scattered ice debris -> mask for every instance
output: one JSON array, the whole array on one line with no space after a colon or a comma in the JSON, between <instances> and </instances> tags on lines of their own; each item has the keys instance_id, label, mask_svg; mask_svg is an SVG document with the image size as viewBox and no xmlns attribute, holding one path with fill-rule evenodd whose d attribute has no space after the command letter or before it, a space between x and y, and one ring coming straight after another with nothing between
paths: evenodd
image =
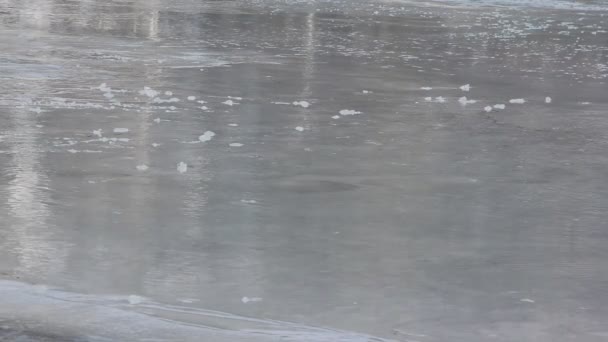
<instances>
[{"instance_id":1,"label":"scattered ice debris","mask_svg":"<svg viewBox=\"0 0 608 342\"><path fill-rule=\"evenodd\" d=\"M183 173L187 172L188 168L188 165L184 162L179 162L177 166L177 170L179 173Z\"/></svg>"},{"instance_id":2,"label":"scattered ice debris","mask_svg":"<svg viewBox=\"0 0 608 342\"><path fill-rule=\"evenodd\" d=\"M519 98L517 99L513 99L509 100L509 103L514 104L524 104L526 102L525 99Z\"/></svg>"},{"instance_id":3,"label":"scattered ice debris","mask_svg":"<svg viewBox=\"0 0 608 342\"><path fill-rule=\"evenodd\" d=\"M233 106L235 103L235 102L231 100L227 100L223 102L222 103L229 106Z\"/></svg>"},{"instance_id":4,"label":"scattered ice debris","mask_svg":"<svg viewBox=\"0 0 608 342\"><path fill-rule=\"evenodd\" d=\"M527 298L524 298L519 301L523 302L530 303L535 303L535 301L531 299Z\"/></svg>"},{"instance_id":5,"label":"scattered ice debris","mask_svg":"<svg viewBox=\"0 0 608 342\"><path fill-rule=\"evenodd\" d=\"M151 101L154 103L159 103L157 104L166 103L173 103L181 101L178 98L174 97L167 99L163 99L156 97Z\"/></svg>"},{"instance_id":6,"label":"scattered ice debris","mask_svg":"<svg viewBox=\"0 0 608 342\"><path fill-rule=\"evenodd\" d=\"M459 89L465 92L471 91L469 90L471 89L470 84L466 84L461 86L460 85Z\"/></svg>"},{"instance_id":7,"label":"scattered ice debris","mask_svg":"<svg viewBox=\"0 0 608 342\"><path fill-rule=\"evenodd\" d=\"M344 116L351 115L357 115L362 113L360 112L355 110L343 109L339 111L339 114Z\"/></svg>"},{"instance_id":8,"label":"scattered ice debris","mask_svg":"<svg viewBox=\"0 0 608 342\"><path fill-rule=\"evenodd\" d=\"M546 97L545 99L545 103L550 104L552 102L552 98L550 97Z\"/></svg>"},{"instance_id":9,"label":"scattered ice debris","mask_svg":"<svg viewBox=\"0 0 608 342\"><path fill-rule=\"evenodd\" d=\"M466 98L468 97L462 97L458 99L459 103L464 106L465 105L469 104L473 104L477 102L476 100L471 100Z\"/></svg>"},{"instance_id":10,"label":"scattered ice debris","mask_svg":"<svg viewBox=\"0 0 608 342\"><path fill-rule=\"evenodd\" d=\"M144 89L139 91L140 96L141 95L144 95L150 98L154 98L155 97L160 93L148 87L144 87Z\"/></svg>"},{"instance_id":11,"label":"scattered ice debris","mask_svg":"<svg viewBox=\"0 0 608 342\"><path fill-rule=\"evenodd\" d=\"M229 124L228 125L228 126L233 127L238 127L239 125L235 123L231 123Z\"/></svg>"},{"instance_id":12,"label":"scattered ice debris","mask_svg":"<svg viewBox=\"0 0 608 342\"><path fill-rule=\"evenodd\" d=\"M305 130L304 127L300 126L297 126L296 128L295 126L295 130L300 131L298 132L303 132Z\"/></svg>"},{"instance_id":13,"label":"scattered ice debris","mask_svg":"<svg viewBox=\"0 0 608 342\"><path fill-rule=\"evenodd\" d=\"M167 96L171 96L174 94L170 91L165 91L164 95L165 94Z\"/></svg>"},{"instance_id":14,"label":"scattered ice debris","mask_svg":"<svg viewBox=\"0 0 608 342\"><path fill-rule=\"evenodd\" d=\"M208 103L206 101L202 100L197 100L199 101L195 101L200 104L203 104Z\"/></svg>"},{"instance_id":15,"label":"scattered ice debris","mask_svg":"<svg viewBox=\"0 0 608 342\"><path fill-rule=\"evenodd\" d=\"M490 106L486 106L485 108L484 106L484 111L486 112L490 112L492 111L492 107Z\"/></svg>"},{"instance_id":16,"label":"scattered ice debris","mask_svg":"<svg viewBox=\"0 0 608 342\"><path fill-rule=\"evenodd\" d=\"M232 147L241 147L244 145L241 143L230 143L229 146Z\"/></svg>"},{"instance_id":17,"label":"scattered ice debris","mask_svg":"<svg viewBox=\"0 0 608 342\"><path fill-rule=\"evenodd\" d=\"M161 121L161 119L159 118L155 118L153 121L156 123L160 123Z\"/></svg>"},{"instance_id":18,"label":"scattered ice debris","mask_svg":"<svg viewBox=\"0 0 608 342\"><path fill-rule=\"evenodd\" d=\"M139 171L143 172L148 170L150 168L147 165L143 164L142 165L138 165L137 164L136 169Z\"/></svg>"},{"instance_id":19,"label":"scattered ice debris","mask_svg":"<svg viewBox=\"0 0 608 342\"><path fill-rule=\"evenodd\" d=\"M195 101L196 99L196 97L194 96L189 96L186 98L190 101Z\"/></svg>"},{"instance_id":20,"label":"scattered ice debris","mask_svg":"<svg viewBox=\"0 0 608 342\"><path fill-rule=\"evenodd\" d=\"M263 299L259 297L242 297L241 301L246 304L252 302L261 302Z\"/></svg>"},{"instance_id":21,"label":"scattered ice debris","mask_svg":"<svg viewBox=\"0 0 608 342\"><path fill-rule=\"evenodd\" d=\"M134 305L141 304L143 301L144 303L145 298L135 295L129 295L127 299L128 303L132 305Z\"/></svg>"},{"instance_id":22,"label":"scattered ice debris","mask_svg":"<svg viewBox=\"0 0 608 342\"><path fill-rule=\"evenodd\" d=\"M434 88L430 87L422 87L419 89L424 90L431 90Z\"/></svg>"},{"instance_id":23,"label":"scattered ice debris","mask_svg":"<svg viewBox=\"0 0 608 342\"><path fill-rule=\"evenodd\" d=\"M129 129L127 128L114 128L113 132L117 134L128 133L129 131Z\"/></svg>"},{"instance_id":24,"label":"scattered ice debris","mask_svg":"<svg viewBox=\"0 0 608 342\"><path fill-rule=\"evenodd\" d=\"M499 109L503 110L507 107L506 106L505 104L496 104L492 107L495 109Z\"/></svg>"},{"instance_id":25,"label":"scattered ice debris","mask_svg":"<svg viewBox=\"0 0 608 342\"><path fill-rule=\"evenodd\" d=\"M216 135L214 132L210 131L206 131L203 135L199 136L199 141L201 142L205 142L209 141Z\"/></svg>"},{"instance_id":26,"label":"scattered ice debris","mask_svg":"<svg viewBox=\"0 0 608 342\"><path fill-rule=\"evenodd\" d=\"M341 117L339 115L336 115L332 116L332 119L338 119Z\"/></svg>"},{"instance_id":27,"label":"scattered ice debris","mask_svg":"<svg viewBox=\"0 0 608 342\"><path fill-rule=\"evenodd\" d=\"M99 130L94 130L93 132L93 136L94 135L98 137L101 137L102 135L102 129L97 129Z\"/></svg>"},{"instance_id":28,"label":"scattered ice debris","mask_svg":"<svg viewBox=\"0 0 608 342\"><path fill-rule=\"evenodd\" d=\"M299 106L303 108L308 108L310 105L310 103L306 101L294 101L292 104L295 106Z\"/></svg>"}]
</instances>

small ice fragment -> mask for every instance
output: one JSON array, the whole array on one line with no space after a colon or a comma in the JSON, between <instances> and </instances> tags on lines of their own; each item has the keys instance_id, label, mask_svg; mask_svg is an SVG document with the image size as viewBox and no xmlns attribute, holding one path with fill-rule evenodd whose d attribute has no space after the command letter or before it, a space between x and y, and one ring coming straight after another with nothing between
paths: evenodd
<instances>
[{"instance_id":1,"label":"small ice fragment","mask_svg":"<svg viewBox=\"0 0 608 342\"><path fill-rule=\"evenodd\" d=\"M108 87L106 83L102 83L98 88L100 91L105 92L111 92L112 89L109 87Z\"/></svg>"},{"instance_id":2,"label":"small ice fragment","mask_svg":"<svg viewBox=\"0 0 608 342\"><path fill-rule=\"evenodd\" d=\"M490 112L492 111L492 107L491 106L488 106L484 107L484 109L486 112Z\"/></svg>"},{"instance_id":3,"label":"small ice fragment","mask_svg":"<svg viewBox=\"0 0 608 342\"><path fill-rule=\"evenodd\" d=\"M183 173L187 172L188 168L188 165L184 162L179 162L177 166L177 170L179 173Z\"/></svg>"},{"instance_id":4,"label":"small ice fragment","mask_svg":"<svg viewBox=\"0 0 608 342\"><path fill-rule=\"evenodd\" d=\"M214 132L210 131L206 131L203 135L199 136L199 141L204 142L210 141L216 134Z\"/></svg>"},{"instance_id":5,"label":"small ice fragment","mask_svg":"<svg viewBox=\"0 0 608 342\"><path fill-rule=\"evenodd\" d=\"M425 97L424 100L428 102L431 102L432 101L432 97Z\"/></svg>"},{"instance_id":6,"label":"small ice fragment","mask_svg":"<svg viewBox=\"0 0 608 342\"><path fill-rule=\"evenodd\" d=\"M546 103L548 104L552 102L552 98L550 97L546 97L545 99L545 103Z\"/></svg>"},{"instance_id":7,"label":"small ice fragment","mask_svg":"<svg viewBox=\"0 0 608 342\"><path fill-rule=\"evenodd\" d=\"M229 146L232 147L241 147L244 145L241 143L230 143Z\"/></svg>"},{"instance_id":8,"label":"small ice fragment","mask_svg":"<svg viewBox=\"0 0 608 342\"><path fill-rule=\"evenodd\" d=\"M129 303L129 304L134 305L141 304L144 300L144 298L136 295L129 295L127 299Z\"/></svg>"},{"instance_id":9,"label":"small ice fragment","mask_svg":"<svg viewBox=\"0 0 608 342\"><path fill-rule=\"evenodd\" d=\"M353 110L344 109L339 111L339 114L344 116L349 115L356 115L361 114L361 112L354 110Z\"/></svg>"},{"instance_id":10,"label":"small ice fragment","mask_svg":"<svg viewBox=\"0 0 608 342\"><path fill-rule=\"evenodd\" d=\"M431 90L434 88L430 87L422 87L419 89L424 90Z\"/></svg>"},{"instance_id":11,"label":"small ice fragment","mask_svg":"<svg viewBox=\"0 0 608 342\"><path fill-rule=\"evenodd\" d=\"M519 301L523 302L530 303L535 303L535 301L531 299L527 298L524 298Z\"/></svg>"},{"instance_id":12,"label":"small ice fragment","mask_svg":"<svg viewBox=\"0 0 608 342\"><path fill-rule=\"evenodd\" d=\"M195 101L196 99L196 97L194 96L189 96L186 98L190 101Z\"/></svg>"},{"instance_id":13,"label":"small ice fragment","mask_svg":"<svg viewBox=\"0 0 608 342\"><path fill-rule=\"evenodd\" d=\"M74 154L78 152L78 151L74 149L70 149L69 151L68 149L68 152Z\"/></svg>"},{"instance_id":14,"label":"small ice fragment","mask_svg":"<svg viewBox=\"0 0 608 342\"><path fill-rule=\"evenodd\" d=\"M303 108L308 108L310 105L310 103L306 101L294 101L293 104L295 106L299 106Z\"/></svg>"},{"instance_id":15,"label":"small ice fragment","mask_svg":"<svg viewBox=\"0 0 608 342\"><path fill-rule=\"evenodd\" d=\"M470 84L466 84L461 86L460 85L459 89L465 92L471 91L469 90L471 89Z\"/></svg>"},{"instance_id":16,"label":"small ice fragment","mask_svg":"<svg viewBox=\"0 0 608 342\"><path fill-rule=\"evenodd\" d=\"M297 126L296 128L295 126L295 130L300 131L298 132L302 132L304 131L304 127L300 126Z\"/></svg>"},{"instance_id":17,"label":"small ice fragment","mask_svg":"<svg viewBox=\"0 0 608 342\"><path fill-rule=\"evenodd\" d=\"M129 132L129 129L127 128L114 128L113 132L119 134L125 133Z\"/></svg>"},{"instance_id":18,"label":"small ice fragment","mask_svg":"<svg viewBox=\"0 0 608 342\"><path fill-rule=\"evenodd\" d=\"M136 169L139 171L143 172L148 170L150 168L147 165L143 164L142 165L138 165L137 164Z\"/></svg>"},{"instance_id":19,"label":"small ice fragment","mask_svg":"<svg viewBox=\"0 0 608 342\"><path fill-rule=\"evenodd\" d=\"M100 129L96 130L94 130L93 133L93 135L100 137L102 136L102 130Z\"/></svg>"},{"instance_id":20,"label":"small ice fragment","mask_svg":"<svg viewBox=\"0 0 608 342\"><path fill-rule=\"evenodd\" d=\"M106 92L108 93L104 93L103 96L109 99L115 98L114 97L114 95L110 92Z\"/></svg>"},{"instance_id":21,"label":"small ice fragment","mask_svg":"<svg viewBox=\"0 0 608 342\"><path fill-rule=\"evenodd\" d=\"M336 115L332 116L332 119L338 119L341 117L339 115Z\"/></svg>"},{"instance_id":22,"label":"small ice fragment","mask_svg":"<svg viewBox=\"0 0 608 342\"><path fill-rule=\"evenodd\" d=\"M177 301L182 303L189 304L190 304L201 301L198 299L188 298L184 298L182 299L177 299Z\"/></svg>"},{"instance_id":23,"label":"small ice fragment","mask_svg":"<svg viewBox=\"0 0 608 342\"><path fill-rule=\"evenodd\" d=\"M476 100L470 100L466 98L468 97L462 97L458 99L459 103L461 103L461 105L473 104L477 102Z\"/></svg>"},{"instance_id":24,"label":"small ice fragment","mask_svg":"<svg viewBox=\"0 0 608 342\"><path fill-rule=\"evenodd\" d=\"M167 96L171 96L174 94L170 91L165 91L165 95Z\"/></svg>"},{"instance_id":25,"label":"small ice fragment","mask_svg":"<svg viewBox=\"0 0 608 342\"><path fill-rule=\"evenodd\" d=\"M263 299L259 297L242 297L241 301L246 304L250 302L261 302Z\"/></svg>"},{"instance_id":26,"label":"small ice fragment","mask_svg":"<svg viewBox=\"0 0 608 342\"><path fill-rule=\"evenodd\" d=\"M208 107L206 106L201 106L200 109L203 110L208 110Z\"/></svg>"},{"instance_id":27,"label":"small ice fragment","mask_svg":"<svg viewBox=\"0 0 608 342\"><path fill-rule=\"evenodd\" d=\"M235 123L231 123L227 125L233 127L238 127L239 125Z\"/></svg>"},{"instance_id":28,"label":"small ice fragment","mask_svg":"<svg viewBox=\"0 0 608 342\"><path fill-rule=\"evenodd\" d=\"M363 90L362 93L364 94L368 94L371 92L367 90Z\"/></svg>"},{"instance_id":29,"label":"small ice fragment","mask_svg":"<svg viewBox=\"0 0 608 342\"><path fill-rule=\"evenodd\" d=\"M151 146L155 148L159 147L161 145L157 143L152 143Z\"/></svg>"},{"instance_id":30,"label":"small ice fragment","mask_svg":"<svg viewBox=\"0 0 608 342\"><path fill-rule=\"evenodd\" d=\"M503 110L507 107L506 106L505 104L496 104L493 106L495 109L499 109Z\"/></svg>"},{"instance_id":31,"label":"small ice fragment","mask_svg":"<svg viewBox=\"0 0 608 342\"><path fill-rule=\"evenodd\" d=\"M257 202L256 200L252 200L242 199L241 201L242 203L251 204L256 204Z\"/></svg>"},{"instance_id":32,"label":"small ice fragment","mask_svg":"<svg viewBox=\"0 0 608 342\"><path fill-rule=\"evenodd\" d=\"M436 102L441 103L445 103L446 101L447 100L443 97L441 96L437 97L435 99Z\"/></svg>"},{"instance_id":33,"label":"small ice fragment","mask_svg":"<svg viewBox=\"0 0 608 342\"><path fill-rule=\"evenodd\" d=\"M223 102L222 103L229 106L232 106L236 103L231 100L227 100Z\"/></svg>"},{"instance_id":34,"label":"small ice fragment","mask_svg":"<svg viewBox=\"0 0 608 342\"><path fill-rule=\"evenodd\" d=\"M140 96L141 95L144 95L150 98L152 98L156 97L159 93L156 91L148 87L144 87L144 89L139 91Z\"/></svg>"},{"instance_id":35,"label":"small ice fragment","mask_svg":"<svg viewBox=\"0 0 608 342\"><path fill-rule=\"evenodd\" d=\"M512 99L508 101L512 104L521 104L525 103L525 99L519 98L517 99Z\"/></svg>"},{"instance_id":36,"label":"small ice fragment","mask_svg":"<svg viewBox=\"0 0 608 342\"><path fill-rule=\"evenodd\" d=\"M159 118L155 118L153 121L156 123L160 123L161 121L161 119Z\"/></svg>"}]
</instances>

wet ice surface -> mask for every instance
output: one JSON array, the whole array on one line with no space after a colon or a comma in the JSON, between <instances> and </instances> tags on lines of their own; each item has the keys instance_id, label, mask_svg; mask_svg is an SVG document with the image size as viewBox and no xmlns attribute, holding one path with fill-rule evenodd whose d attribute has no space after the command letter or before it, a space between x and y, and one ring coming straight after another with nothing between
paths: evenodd
<instances>
[{"instance_id":1,"label":"wet ice surface","mask_svg":"<svg viewBox=\"0 0 608 342\"><path fill-rule=\"evenodd\" d=\"M131 1L3 1L0 10L0 265L0 337L40 341L174 340L253 341L603 341L608 336L607 257L608 222L607 137L608 24L606 11L595 8L547 8L476 6L440 7L438 3L298 1ZM135 335L133 325L149 335Z\"/></svg>"}]
</instances>

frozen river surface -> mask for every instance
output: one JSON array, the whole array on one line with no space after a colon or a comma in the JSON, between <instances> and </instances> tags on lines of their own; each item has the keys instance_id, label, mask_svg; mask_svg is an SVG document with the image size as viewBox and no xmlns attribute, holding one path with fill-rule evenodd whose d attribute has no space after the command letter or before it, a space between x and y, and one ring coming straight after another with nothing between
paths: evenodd
<instances>
[{"instance_id":1,"label":"frozen river surface","mask_svg":"<svg viewBox=\"0 0 608 342\"><path fill-rule=\"evenodd\" d=\"M608 29L608 11L601 1L372 1L0 0L0 341L94 342L98 341L321 342L558 342L608 341Z\"/></svg>"}]
</instances>

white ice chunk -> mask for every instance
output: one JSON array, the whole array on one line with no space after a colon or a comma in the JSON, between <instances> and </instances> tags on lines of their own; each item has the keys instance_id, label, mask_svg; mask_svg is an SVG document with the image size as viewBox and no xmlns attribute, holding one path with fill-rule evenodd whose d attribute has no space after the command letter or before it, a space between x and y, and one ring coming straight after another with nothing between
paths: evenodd
<instances>
[{"instance_id":1,"label":"white ice chunk","mask_svg":"<svg viewBox=\"0 0 608 342\"><path fill-rule=\"evenodd\" d=\"M190 101L195 101L196 99L196 97L194 96L189 96L186 98Z\"/></svg>"},{"instance_id":2,"label":"white ice chunk","mask_svg":"<svg viewBox=\"0 0 608 342\"><path fill-rule=\"evenodd\" d=\"M336 115L332 116L332 119L338 119L341 117L339 115Z\"/></svg>"},{"instance_id":3,"label":"white ice chunk","mask_svg":"<svg viewBox=\"0 0 608 342\"><path fill-rule=\"evenodd\" d=\"M446 99L444 97L440 96L435 98L435 102L441 103L445 103L446 101Z\"/></svg>"},{"instance_id":4,"label":"white ice chunk","mask_svg":"<svg viewBox=\"0 0 608 342\"><path fill-rule=\"evenodd\" d=\"M114 128L113 132L118 134L127 133L129 132L129 129L127 128Z\"/></svg>"},{"instance_id":5,"label":"white ice chunk","mask_svg":"<svg viewBox=\"0 0 608 342\"><path fill-rule=\"evenodd\" d=\"M141 95L144 95L150 98L154 98L155 97L160 93L148 87L144 87L144 89L139 91L140 96Z\"/></svg>"},{"instance_id":6,"label":"white ice chunk","mask_svg":"<svg viewBox=\"0 0 608 342\"><path fill-rule=\"evenodd\" d=\"M419 89L424 90L431 90L434 88L430 87L422 87Z\"/></svg>"},{"instance_id":7,"label":"white ice chunk","mask_svg":"<svg viewBox=\"0 0 608 342\"><path fill-rule=\"evenodd\" d=\"M466 84L461 86L460 85L459 89L465 92L471 91L469 90L471 89L470 84Z\"/></svg>"},{"instance_id":8,"label":"white ice chunk","mask_svg":"<svg viewBox=\"0 0 608 342\"><path fill-rule=\"evenodd\" d=\"M362 113L360 112L355 110L343 109L339 111L339 114L344 116L351 115L357 115Z\"/></svg>"},{"instance_id":9,"label":"white ice chunk","mask_svg":"<svg viewBox=\"0 0 608 342\"><path fill-rule=\"evenodd\" d=\"M552 98L550 97L546 97L545 99L545 103L546 103L548 104L552 102Z\"/></svg>"},{"instance_id":10,"label":"white ice chunk","mask_svg":"<svg viewBox=\"0 0 608 342\"><path fill-rule=\"evenodd\" d=\"M179 162L177 166L177 170L179 173L183 173L187 172L188 168L188 165L184 162Z\"/></svg>"},{"instance_id":11,"label":"white ice chunk","mask_svg":"<svg viewBox=\"0 0 608 342\"><path fill-rule=\"evenodd\" d=\"M259 297L242 297L241 301L246 304L252 302L261 302L263 299Z\"/></svg>"},{"instance_id":12,"label":"white ice chunk","mask_svg":"<svg viewBox=\"0 0 608 342\"><path fill-rule=\"evenodd\" d=\"M210 141L216 134L214 132L210 131L206 131L203 135L199 136L199 141L204 142Z\"/></svg>"},{"instance_id":13,"label":"white ice chunk","mask_svg":"<svg viewBox=\"0 0 608 342\"><path fill-rule=\"evenodd\" d=\"M144 301L146 299L140 296L134 295L129 295L127 299L129 303L129 304L134 305L140 304Z\"/></svg>"},{"instance_id":14,"label":"white ice chunk","mask_svg":"<svg viewBox=\"0 0 608 342\"><path fill-rule=\"evenodd\" d=\"M530 303L535 303L535 301L531 299L527 298L524 298L519 301L523 302Z\"/></svg>"},{"instance_id":15,"label":"white ice chunk","mask_svg":"<svg viewBox=\"0 0 608 342\"><path fill-rule=\"evenodd\" d=\"M526 102L525 99L521 98L517 98L519 99L512 99L508 101L512 104L522 104Z\"/></svg>"},{"instance_id":16,"label":"white ice chunk","mask_svg":"<svg viewBox=\"0 0 608 342\"><path fill-rule=\"evenodd\" d=\"M506 105L504 104L495 104L493 107L493 108L498 109L504 110L506 107Z\"/></svg>"},{"instance_id":17,"label":"white ice chunk","mask_svg":"<svg viewBox=\"0 0 608 342\"><path fill-rule=\"evenodd\" d=\"M244 145L241 143L230 143L229 146L232 147L241 147Z\"/></svg>"},{"instance_id":18,"label":"white ice chunk","mask_svg":"<svg viewBox=\"0 0 608 342\"><path fill-rule=\"evenodd\" d=\"M174 94L170 91L165 91L165 95L167 96L171 96Z\"/></svg>"},{"instance_id":19,"label":"white ice chunk","mask_svg":"<svg viewBox=\"0 0 608 342\"><path fill-rule=\"evenodd\" d=\"M93 133L93 135L100 137L102 136L102 129L97 129L99 130L94 130Z\"/></svg>"},{"instance_id":20,"label":"white ice chunk","mask_svg":"<svg viewBox=\"0 0 608 342\"><path fill-rule=\"evenodd\" d=\"M235 103L235 102L231 100L227 100L223 102L222 103L229 106L233 106Z\"/></svg>"},{"instance_id":21,"label":"white ice chunk","mask_svg":"<svg viewBox=\"0 0 608 342\"><path fill-rule=\"evenodd\" d=\"M491 106L488 106L484 107L484 109L486 112L490 112L492 111L492 107Z\"/></svg>"},{"instance_id":22,"label":"white ice chunk","mask_svg":"<svg viewBox=\"0 0 608 342\"><path fill-rule=\"evenodd\" d=\"M159 118L155 118L153 121L156 123L160 123L161 121L161 119Z\"/></svg>"},{"instance_id":23,"label":"white ice chunk","mask_svg":"<svg viewBox=\"0 0 608 342\"><path fill-rule=\"evenodd\" d=\"M296 128L295 126L295 130L300 131L298 132L303 132L305 130L304 127L300 126L297 126Z\"/></svg>"},{"instance_id":24,"label":"white ice chunk","mask_svg":"<svg viewBox=\"0 0 608 342\"><path fill-rule=\"evenodd\" d=\"M136 169L139 171L143 172L148 170L150 168L147 165L143 164L142 165L138 165L137 164Z\"/></svg>"},{"instance_id":25,"label":"white ice chunk","mask_svg":"<svg viewBox=\"0 0 608 342\"><path fill-rule=\"evenodd\" d=\"M467 99L467 97L462 97L458 99L459 103L461 103L461 105L473 104L477 102L476 100Z\"/></svg>"},{"instance_id":26,"label":"white ice chunk","mask_svg":"<svg viewBox=\"0 0 608 342\"><path fill-rule=\"evenodd\" d=\"M306 101L294 101L292 104L295 106L299 106L303 108L308 108L310 105L310 103Z\"/></svg>"},{"instance_id":27,"label":"white ice chunk","mask_svg":"<svg viewBox=\"0 0 608 342\"><path fill-rule=\"evenodd\" d=\"M425 97L424 100L428 102L432 102L432 97Z\"/></svg>"}]
</instances>

